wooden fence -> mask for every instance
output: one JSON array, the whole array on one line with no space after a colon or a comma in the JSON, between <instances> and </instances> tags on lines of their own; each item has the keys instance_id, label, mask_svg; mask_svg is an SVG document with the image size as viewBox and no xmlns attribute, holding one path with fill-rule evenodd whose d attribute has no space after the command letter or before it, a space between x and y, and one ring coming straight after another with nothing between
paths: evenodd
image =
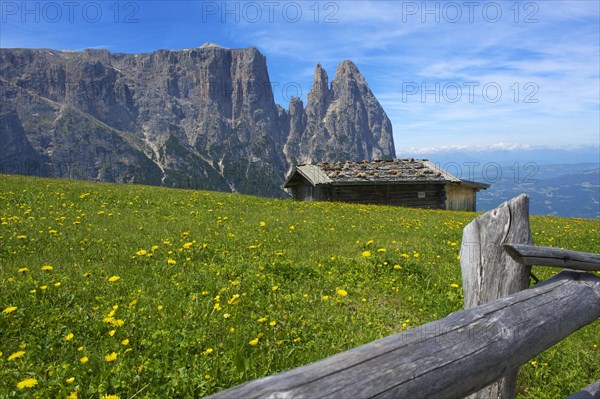
<instances>
[{"instance_id":1,"label":"wooden fence","mask_svg":"<svg viewBox=\"0 0 600 399\"><path fill-rule=\"evenodd\" d=\"M442 319L361 346L299 368L249 382L213 395L209 399L266 398L270 399L313 398L498 398L506 399L515 397L518 367L584 326L600 318L600 277L589 271L600 271L600 255L533 246L529 227L528 198L522 195L477 218L464 229L461 250L461 265L466 308ZM548 280L528 289L531 264L565 267L572 270L564 270ZM600 380L573 395L568 399L583 399L600 398Z\"/></svg>"}]
</instances>

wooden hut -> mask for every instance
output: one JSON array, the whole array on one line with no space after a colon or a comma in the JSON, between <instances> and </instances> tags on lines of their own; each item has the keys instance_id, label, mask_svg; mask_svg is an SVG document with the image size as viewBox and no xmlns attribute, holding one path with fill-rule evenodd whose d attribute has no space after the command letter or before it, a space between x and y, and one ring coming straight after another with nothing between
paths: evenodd
<instances>
[{"instance_id":1,"label":"wooden hut","mask_svg":"<svg viewBox=\"0 0 600 399\"><path fill-rule=\"evenodd\" d=\"M322 162L315 164L305 164L295 166L285 183L284 187L290 189L295 200L300 201L336 201L356 203L396 205L423 208L471 211L476 211L476 194L479 190L489 188L488 184L479 183L458 178L442 170L429 160L401 159L354 162Z\"/></svg>"}]
</instances>

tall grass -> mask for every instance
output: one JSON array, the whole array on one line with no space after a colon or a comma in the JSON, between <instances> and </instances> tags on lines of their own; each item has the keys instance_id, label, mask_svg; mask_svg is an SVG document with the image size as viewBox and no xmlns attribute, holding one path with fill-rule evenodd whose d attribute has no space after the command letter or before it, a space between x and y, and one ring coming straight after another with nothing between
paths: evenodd
<instances>
[{"instance_id":1,"label":"tall grass","mask_svg":"<svg viewBox=\"0 0 600 399\"><path fill-rule=\"evenodd\" d=\"M9 176L0 176L0 397L66 397L95 398L113 394L121 398L200 397L255 378L295 367L445 316L463 307L458 255L463 227L477 215L469 213L327 203L303 203L220 193ZM600 373L599 322L593 323L520 368L519 396L539 398L565 397L598 378ZM534 243L591 252L599 252L599 220L532 217ZM546 279L554 271L538 269L535 274Z\"/></svg>"}]
</instances>

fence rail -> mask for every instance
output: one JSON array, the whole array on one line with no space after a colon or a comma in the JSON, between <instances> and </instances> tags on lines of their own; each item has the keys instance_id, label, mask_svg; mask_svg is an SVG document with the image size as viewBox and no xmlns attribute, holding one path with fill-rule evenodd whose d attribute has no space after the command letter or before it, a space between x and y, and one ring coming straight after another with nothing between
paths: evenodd
<instances>
[{"instance_id":1,"label":"fence rail","mask_svg":"<svg viewBox=\"0 0 600 399\"><path fill-rule=\"evenodd\" d=\"M465 309L433 322L361 346L301 367L246 383L212 395L209 399L266 398L270 399L317 398L436 398L495 397L504 399L514 397L517 370L519 366L584 326L600 318L600 276L586 272L564 270L550 279L529 289L520 288L528 277L529 265L554 256L538 256L565 253L531 246L528 216L528 197L520 196L477 218L465 228L461 252L465 297ZM598 398L600 394L600 381L572 395L569 399L585 399ZM571 253L569 259L581 266L581 256L596 270L598 254ZM473 257L466 260L462 253L468 250ZM510 257L504 249L508 239L517 242L505 247Z\"/></svg>"}]
</instances>

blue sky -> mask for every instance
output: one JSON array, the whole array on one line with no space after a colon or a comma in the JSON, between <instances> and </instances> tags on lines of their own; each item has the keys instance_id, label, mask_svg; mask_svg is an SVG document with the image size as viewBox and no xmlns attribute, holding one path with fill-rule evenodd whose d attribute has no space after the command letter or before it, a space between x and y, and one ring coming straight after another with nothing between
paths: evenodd
<instances>
[{"instance_id":1,"label":"blue sky","mask_svg":"<svg viewBox=\"0 0 600 399\"><path fill-rule=\"evenodd\" d=\"M0 5L0 46L65 49L106 48L114 52L147 52L159 49L180 49L197 47L208 41L232 48L255 46L266 56L276 101L286 108L289 95L299 95L304 101L311 85L315 65L320 62L333 80L337 65L347 58L355 62L392 121L398 155L448 148L493 148L524 149L543 146L558 148L598 145L600 138L600 2L593 0L545 1L459 1L455 2L389 1L287 1L271 0L245 1L48 1L26 2L1 0Z\"/></svg>"}]
</instances>

